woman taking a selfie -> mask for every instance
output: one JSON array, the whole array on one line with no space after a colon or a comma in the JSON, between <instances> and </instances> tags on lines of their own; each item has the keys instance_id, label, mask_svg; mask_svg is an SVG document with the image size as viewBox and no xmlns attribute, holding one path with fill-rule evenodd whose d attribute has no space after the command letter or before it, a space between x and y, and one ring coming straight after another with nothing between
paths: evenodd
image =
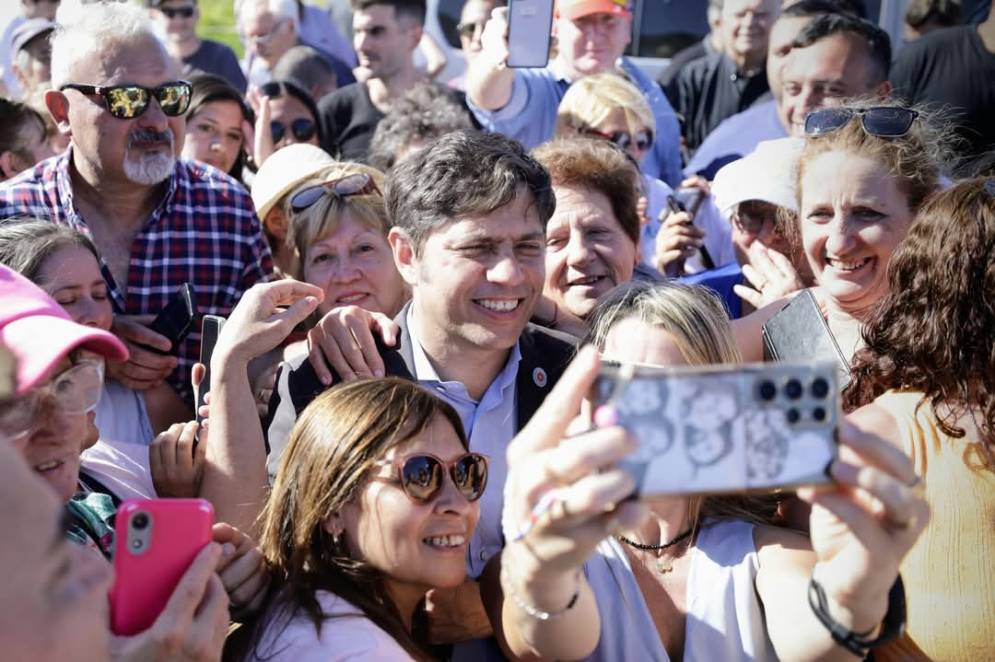
<instances>
[{"instance_id":1,"label":"woman taking a selfie","mask_svg":"<svg viewBox=\"0 0 995 662\"><path fill-rule=\"evenodd\" d=\"M541 620L540 610L556 616L534 627L547 636L555 626L563 637L600 625L600 636L590 660L648 659L831 659L848 660L866 654L874 637L898 635L891 617L899 612L898 596L889 597L900 563L928 520L928 508L912 486L914 474L908 461L883 441L844 424L841 428L841 453L830 469L835 486L800 491L812 505L811 538L770 525L771 501L751 496L644 497L652 515L636 527L613 519L615 501L590 503L575 497L572 486L586 480L600 464L580 465L565 454L575 446L574 437L560 445L554 434L522 455L517 438L508 454L517 482L506 505L505 534L510 543L503 552L503 613L526 611L519 621ZM672 284L652 285L633 283L617 290L599 305L592 337L607 359L663 366L729 364L739 360L721 303L703 288ZM580 618L561 595L522 608L522 586L575 586L578 576L586 576L598 604L599 624ZM547 414L566 423L597 374L598 361L583 352L576 361L587 364L585 376L565 375L547 401L554 409ZM635 443L599 411L601 464L620 448L631 450ZM567 529L576 519L601 508L595 520L616 533L604 540L579 527ZM546 514L535 519L535 506L552 483L564 490ZM845 647L836 643L817 615L817 611L850 634ZM530 647L513 636L507 642L516 653ZM556 391L575 389L572 409ZM533 567L540 558L546 569L526 573L521 569Z\"/></svg>"},{"instance_id":2,"label":"woman taking a selfie","mask_svg":"<svg viewBox=\"0 0 995 662\"><path fill-rule=\"evenodd\" d=\"M911 659L974 660L995 658L995 629L990 615L995 609L995 585L990 558L983 551L995 546L995 376L992 340L995 335L995 308L982 298L995 287L995 180L975 179L961 182L933 197L921 211L890 262L888 293L865 322L863 336L867 345L855 358L852 384L844 396L846 405L859 407L852 417L905 451L924 480L926 497L935 516L901 568L909 595L908 632L918 651L897 645L878 659Z\"/></svg>"}]
</instances>

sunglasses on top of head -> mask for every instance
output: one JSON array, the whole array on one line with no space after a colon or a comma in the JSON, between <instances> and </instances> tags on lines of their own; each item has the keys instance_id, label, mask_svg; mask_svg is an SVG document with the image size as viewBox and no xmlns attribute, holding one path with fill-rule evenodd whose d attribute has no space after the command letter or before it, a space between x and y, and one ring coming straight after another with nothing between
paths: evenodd
<instances>
[{"instance_id":1,"label":"sunglasses on top of head","mask_svg":"<svg viewBox=\"0 0 995 662\"><path fill-rule=\"evenodd\" d=\"M892 106L878 106L862 109L840 108L825 108L812 111L806 116L804 127L806 136L817 136L841 129L855 116L860 118L862 128L869 135L886 138L896 138L906 135L919 115L917 111L907 108Z\"/></svg>"},{"instance_id":2,"label":"sunglasses on top of head","mask_svg":"<svg viewBox=\"0 0 995 662\"><path fill-rule=\"evenodd\" d=\"M585 135L610 141L620 148L625 150L634 145L639 151L646 151L651 147L654 141L654 135L652 131L646 130L631 133L627 131L605 132L589 127L583 127L580 132Z\"/></svg>"},{"instance_id":3,"label":"sunglasses on top of head","mask_svg":"<svg viewBox=\"0 0 995 662\"><path fill-rule=\"evenodd\" d=\"M365 195L380 192L371 176L365 173L356 173L350 175L304 188L293 195L290 199L290 207L293 213L299 213L309 208L326 195L330 195L342 199L352 196Z\"/></svg>"},{"instance_id":4,"label":"sunglasses on top of head","mask_svg":"<svg viewBox=\"0 0 995 662\"><path fill-rule=\"evenodd\" d=\"M290 124L289 129L294 138L300 142L305 142L311 140L316 134L316 126L313 120L306 118L299 118L294 120ZM287 125L282 122L276 121L270 121L270 128L273 144L279 143L285 136L288 129Z\"/></svg>"},{"instance_id":5,"label":"sunglasses on top of head","mask_svg":"<svg viewBox=\"0 0 995 662\"><path fill-rule=\"evenodd\" d=\"M173 81L151 88L135 85L96 86L70 83L60 87L58 91L75 90L87 96L100 96L110 114L119 119L133 119L143 114L148 108L153 97L157 100L164 114L171 117L183 115L189 107L192 93L191 83L184 81Z\"/></svg>"},{"instance_id":6,"label":"sunglasses on top of head","mask_svg":"<svg viewBox=\"0 0 995 662\"><path fill-rule=\"evenodd\" d=\"M450 478L460 494L469 502L477 501L486 489L488 470L487 456L471 452L463 455L448 463L431 454L418 454L392 460L383 460L378 464L389 466L393 465L397 471L396 479L407 496L416 503L427 503L436 498L443 488L444 474L448 473Z\"/></svg>"},{"instance_id":7,"label":"sunglasses on top of head","mask_svg":"<svg viewBox=\"0 0 995 662\"><path fill-rule=\"evenodd\" d=\"M195 12L195 6L182 6L184 7L166 8L159 7L159 11L169 19L173 19L179 17L186 19L192 18Z\"/></svg>"}]
</instances>

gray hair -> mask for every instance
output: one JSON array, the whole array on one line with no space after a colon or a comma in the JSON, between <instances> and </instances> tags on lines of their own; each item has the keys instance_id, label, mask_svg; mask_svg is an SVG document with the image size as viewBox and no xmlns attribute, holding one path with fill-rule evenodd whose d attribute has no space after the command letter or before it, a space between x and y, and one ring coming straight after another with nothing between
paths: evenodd
<instances>
[{"instance_id":1,"label":"gray hair","mask_svg":"<svg viewBox=\"0 0 995 662\"><path fill-rule=\"evenodd\" d=\"M75 7L67 7L58 13L59 25L51 37L52 50L51 71L52 86L56 89L70 82L73 66L79 62L84 62L93 54L121 44L132 44L144 41L151 41L157 45L166 60L172 61L165 47L158 36L146 12L141 8L132 4L116 2L95 2Z\"/></svg>"},{"instance_id":2,"label":"gray hair","mask_svg":"<svg viewBox=\"0 0 995 662\"><path fill-rule=\"evenodd\" d=\"M389 171L413 145L433 141L450 132L462 129L472 129L473 125L467 112L453 97L447 89L437 83L418 83L396 102L377 126L372 139L369 154L369 161L371 165L385 172Z\"/></svg>"},{"instance_id":3,"label":"gray hair","mask_svg":"<svg viewBox=\"0 0 995 662\"><path fill-rule=\"evenodd\" d=\"M525 190L530 194L544 229L555 208L555 199L548 171L517 142L500 134L471 130L461 130L446 134L430 146L413 154L396 165L388 177L385 190L388 215L394 226L404 231L410 239L417 255L427 236L440 227L462 216L488 214L511 202Z\"/></svg>"},{"instance_id":4,"label":"gray hair","mask_svg":"<svg viewBox=\"0 0 995 662\"><path fill-rule=\"evenodd\" d=\"M235 6L236 22L240 28L250 11L260 14L267 13L271 14L277 21L290 20L295 29L299 29L299 8L296 0L238 0Z\"/></svg>"}]
</instances>

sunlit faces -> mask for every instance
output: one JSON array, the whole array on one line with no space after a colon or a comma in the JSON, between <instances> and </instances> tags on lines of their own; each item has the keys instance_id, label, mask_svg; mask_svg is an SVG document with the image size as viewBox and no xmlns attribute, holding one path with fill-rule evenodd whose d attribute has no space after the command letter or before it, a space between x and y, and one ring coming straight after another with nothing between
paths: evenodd
<instances>
[{"instance_id":1,"label":"sunlit faces","mask_svg":"<svg viewBox=\"0 0 995 662\"><path fill-rule=\"evenodd\" d=\"M623 108L614 108L604 120L591 128L606 134L611 134L619 132L628 132L632 137L642 132L649 132L649 128L640 123L635 115L627 115ZM625 150L636 162L640 164L648 149L639 149L637 140L633 139L629 143Z\"/></svg>"},{"instance_id":2,"label":"sunlit faces","mask_svg":"<svg viewBox=\"0 0 995 662\"><path fill-rule=\"evenodd\" d=\"M887 267L893 251L906 234L913 216L906 195L900 191L888 168L868 158L840 151L821 154L806 164L801 182L801 231L804 250L819 287L845 309L861 310L876 303L888 290Z\"/></svg>"},{"instance_id":3,"label":"sunlit faces","mask_svg":"<svg viewBox=\"0 0 995 662\"><path fill-rule=\"evenodd\" d=\"M728 50L744 57L750 57L765 54L771 24L777 13L777 3L773 0L726 0L722 9L720 27L723 42Z\"/></svg>"},{"instance_id":4,"label":"sunlit faces","mask_svg":"<svg viewBox=\"0 0 995 662\"><path fill-rule=\"evenodd\" d=\"M389 244L381 232L365 226L344 207L334 231L308 246L303 266L304 281L323 288L325 295L318 309L321 315L338 306L354 305L393 317L400 309L406 298L405 284L395 266Z\"/></svg>"},{"instance_id":5,"label":"sunlit faces","mask_svg":"<svg viewBox=\"0 0 995 662\"><path fill-rule=\"evenodd\" d=\"M297 138L292 128L295 121L304 119L311 122L312 126L316 126L316 119L306 105L297 98L289 94L283 94L278 97L271 97L269 100L272 124L278 123L283 125L284 129L283 135L274 146L276 150L288 145L302 142L308 144L319 146L317 131L313 131L310 137L303 141Z\"/></svg>"},{"instance_id":6,"label":"sunlit faces","mask_svg":"<svg viewBox=\"0 0 995 662\"><path fill-rule=\"evenodd\" d=\"M67 90L62 93L69 102L67 116L74 146L73 163L90 181L125 182L147 186L159 183L171 176L184 139L185 117L170 117L164 114L157 100L152 99L146 111L134 119L124 120L112 116L99 96L87 96L76 90ZM133 41L101 45L103 56L81 59L71 70L72 82L97 85L134 84L151 88L177 78L176 65L154 38L150 36ZM58 121L62 119L53 111Z\"/></svg>"},{"instance_id":7,"label":"sunlit faces","mask_svg":"<svg viewBox=\"0 0 995 662\"><path fill-rule=\"evenodd\" d=\"M791 248L784 236L778 231L776 218L778 213L777 207L773 204L758 200L743 201L738 205L731 220L731 237L737 257L737 261L741 264L749 263L749 250L754 242L758 242L764 246L775 250L785 255L789 255Z\"/></svg>"},{"instance_id":8,"label":"sunlit faces","mask_svg":"<svg viewBox=\"0 0 995 662\"><path fill-rule=\"evenodd\" d=\"M107 285L102 276L98 262L92 253L85 248L77 246L66 246L53 253L42 265L37 278L39 285L62 306L77 324L110 330L113 319L113 309L109 298Z\"/></svg>"},{"instance_id":9,"label":"sunlit faces","mask_svg":"<svg viewBox=\"0 0 995 662\"><path fill-rule=\"evenodd\" d=\"M555 186L556 209L547 227L546 246L546 275L544 293L558 305L578 317L586 317L595 307L599 298L618 285L631 279L638 255L634 242L622 229L612 210L610 202L605 195L597 191L569 186Z\"/></svg>"},{"instance_id":10,"label":"sunlit faces","mask_svg":"<svg viewBox=\"0 0 995 662\"><path fill-rule=\"evenodd\" d=\"M388 589L395 598L401 594L420 597L431 587L457 587L465 578L465 562L469 541L479 518L479 501L468 503L447 474L439 494L428 503L416 503L405 494L397 480L397 469L392 465L379 467L353 503L342 510L340 526L344 526L344 536L353 556L363 560L386 575ZM431 454L448 463L466 453L452 425L443 416L437 415L423 433L390 450L383 459L390 461L422 453Z\"/></svg>"},{"instance_id":11,"label":"sunlit faces","mask_svg":"<svg viewBox=\"0 0 995 662\"><path fill-rule=\"evenodd\" d=\"M195 38L196 25L199 17L199 10L196 3L192 0L163 0L159 6L152 12L153 16L162 27L169 37L181 42Z\"/></svg>"},{"instance_id":12,"label":"sunlit faces","mask_svg":"<svg viewBox=\"0 0 995 662\"><path fill-rule=\"evenodd\" d=\"M554 33L557 39L560 59L573 71L569 73L580 75L589 75L612 69L631 39L631 18L624 16L618 16L606 13L595 13L572 20L561 18L554 21Z\"/></svg>"},{"instance_id":13,"label":"sunlit faces","mask_svg":"<svg viewBox=\"0 0 995 662\"><path fill-rule=\"evenodd\" d=\"M188 117L182 157L207 163L227 173L232 169L243 146L244 138L242 127L243 117L241 107L233 101L214 101L202 105L195 114Z\"/></svg>"},{"instance_id":14,"label":"sunlit faces","mask_svg":"<svg viewBox=\"0 0 995 662\"><path fill-rule=\"evenodd\" d=\"M395 227L389 236L396 263L403 277L412 287L415 318L422 344L474 351L508 350L515 344L532 314L543 287L545 246L543 229L531 195L522 190L510 203L487 214L469 215L441 226L425 237L419 254L415 254L411 242Z\"/></svg>"},{"instance_id":15,"label":"sunlit faces","mask_svg":"<svg viewBox=\"0 0 995 662\"><path fill-rule=\"evenodd\" d=\"M15 504L5 515L5 535L0 538L0 564L10 571L0 585L0 639L5 659L42 661L69 660L95 662L108 660L110 643L107 594L112 580L111 565L88 548L71 543L65 537L61 520L63 505L27 468L6 439L0 438L0 498L4 503Z\"/></svg>"},{"instance_id":16,"label":"sunlit faces","mask_svg":"<svg viewBox=\"0 0 995 662\"><path fill-rule=\"evenodd\" d=\"M399 18L394 7L386 4L376 4L355 11L353 15L353 43L360 67L369 70L369 78L388 79L403 71L421 37L422 29L413 21L407 18Z\"/></svg>"},{"instance_id":17,"label":"sunlit faces","mask_svg":"<svg viewBox=\"0 0 995 662\"><path fill-rule=\"evenodd\" d=\"M489 0L470 0L464 4L460 17L459 33L461 48L464 54L469 58L474 57L481 49L481 37L485 23L489 18L495 5Z\"/></svg>"},{"instance_id":18,"label":"sunlit faces","mask_svg":"<svg viewBox=\"0 0 995 662\"><path fill-rule=\"evenodd\" d=\"M67 501L75 494L79 474L81 449L93 434L93 413L68 413L49 394L33 418L34 426L28 434L15 440L14 445L24 458L30 468L46 482L63 502ZM46 385L74 367L68 356L62 360L54 370L51 378L41 386Z\"/></svg>"},{"instance_id":19,"label":"sunlit faces","mask_svg":"<svg viewBox=\"0 0 995 662\"><path fill-rule=\"evenodd\" d=\"M257 1L255 8L248 9L249 13L244 18L242 24L247 50L259 57L272 68L287 50L297 45L298 37L293 21L286 18L279 18L264 10Z\"/></svg>"},{"instance_id":20,"label":"sunlit faces","mask_svg":"<svg viewBox=\"0 0 995 662\"><path fill-rule=\"evenodd\" d=\"M605 360L660 366L680 366L688 364L672 335L662 328L647 323L636 317L629 317L621 320L613 325L606 337L602 355Z\"/></svg>"},{"instance_id":21,"label":"sunlit faces","mask_svg":"<svg viewBox=\"0 0 995 662\"><path fill-rule=\"evenodd\" d=\"M782 92L777 108L780 120L790 135L804 137L804 121L807 114L818 108L840 106L845 99L870 93L876 85L870 80L872 63L866 45L859 38L844 34L835 34L824 38L805 48L791 50L782 69Z\"/></svg>"},{"instance_id":22,"label":"sunlit faces","mask_svg":"<svg viewBox=\"0 0 995 662\"><path fill-rule=\"evenodd\" d=\"M788 55L792 49L792 45L799 32L811 19L810 17L799 17L781 16L773 25L770 32L766 64L767 77L770 89L776 100L780 97L782 90L782 71Z\"/></svg>"}]
</instances>

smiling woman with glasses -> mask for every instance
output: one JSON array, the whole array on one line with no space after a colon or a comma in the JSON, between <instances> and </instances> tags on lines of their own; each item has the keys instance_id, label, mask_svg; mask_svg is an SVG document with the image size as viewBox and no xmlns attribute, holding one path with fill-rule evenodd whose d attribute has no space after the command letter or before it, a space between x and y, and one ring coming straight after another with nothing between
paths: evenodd
<instances>
[{"instance_id":1,"label":"smiling woman with glasses","mask_svg":"<svg viewBox=\"0 0 995 662\"><path fill-rule=\"evenodd\" d=\"M431 588L452 588L463 582L468 545L479 516L479 500L487 484L487 460L469 449L457 412L417 384L395 378L353 382L325 392L309 405L296 424L282 459L264 515L261 546L271 569L272 585L259 621L241 629L237 660L349 659L429 659L425 641L411 630L416 607Z\"/></svg>"}]
</instances>

